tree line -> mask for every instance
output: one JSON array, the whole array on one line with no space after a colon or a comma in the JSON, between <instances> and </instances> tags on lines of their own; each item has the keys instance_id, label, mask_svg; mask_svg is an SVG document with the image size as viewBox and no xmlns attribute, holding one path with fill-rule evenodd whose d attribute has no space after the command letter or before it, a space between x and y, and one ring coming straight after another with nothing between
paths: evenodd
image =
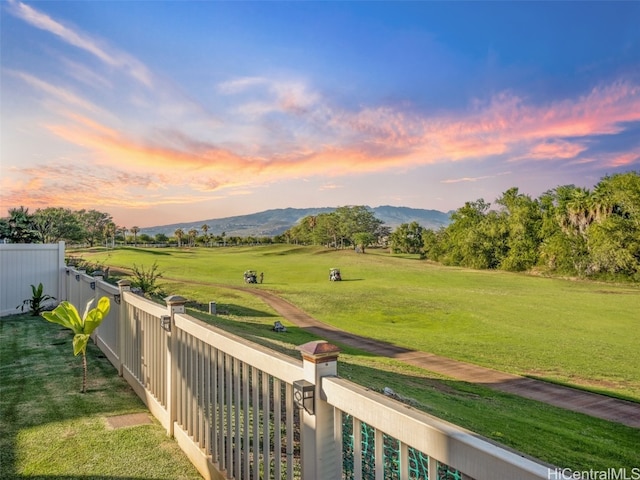
<instances>
[{"instance_id":1,"label":"tree line","mask_svg":"<svg viewBox=\"0 0 640 480\"><path fill-rule=\"evenodd\" d=\"M495 202L494 208L483 199L467 202L452 214L450 224L437 230L427 229L415 222L402 224L393 232L365 206L343 206L330 213L307 216L282 234L274 237L245 237L209 234L206 223L200 229L176 230L171 238L164 234L158 234L153 238L140 232L139 227L119 227L114 223L110 214L93 210L73 210L55 207L40 209L31 214L23 207L10 209L8 217L0 218L0 238L15 243L55 243L61 240L71 243L112 246L119 244L175 244L179 246L211 246L252 245L278 243L321 245L331 248L352 248L362 253L372 245L388 247L395 253L419 254L422 258L448 265L482 269L498 269L510 271L526 271L539 268L556 274L623 278L640 281L640 173L634 171L604 177L591 189L568 185L558 186L533 199L515 187L507 190Z\"/></svg>"},{"instance_id":2,"label":"tree line","mask_svg":"<svg viewBox=\"0 0 640 480\"><path fill-rule=\"evenodd\" d=\"M113 248L117 245L148 245L152 244L186 246L226 246L268 244L274 242L273 237L239 236L227 236L224 231L219 235L209 234L209 225L203 224L200 229L192 228L186 231L178 227L171 238L162 232L152 236L140 232L139 226L126 227L116 225L109 213L92 210L74 210L58 207L51 207L35 210L32 214L27 207L10 208L6 217L0 218L0 241L7 241L11 243L55 243L62 241L72 244L95 246L100 245Z\"/></svg>"},{"instance_id":3,"label":"tree line","mask_svg":"<svg viewBox=\"0 0 640 480\"><path fill-rule=\"evenodd\" d=\"M110 214L93 210L73 210L65 208L53 207L38 209L33 213L23 206L7 210L9 215L0 219L0 238L13 243L55 243L62 241L73 243L86 243L93 246L101 242L110 235L115 235L116 227Z\"/></svg>"},{"instance_id":4,"label":"tree line","mask_svg":"<svg viewBox=\"0 0 640 480\"><path fill-rule=\"evenodd\" d=\"M445 264L480 269L500 269L510 271L526 271L538 268L558 274L606 278L625 278L640 282L640 172L630 172L603 177L592 190L567 184L557 187L536 198L520 193L518 188L511 188L495 201L496 209L482 199L467 203L452 214L450 224L436 231L424 228L415 222L401 225L390 237L391 249L397 253L418 253L424 258Z\"/></svg>"}]
</instances>

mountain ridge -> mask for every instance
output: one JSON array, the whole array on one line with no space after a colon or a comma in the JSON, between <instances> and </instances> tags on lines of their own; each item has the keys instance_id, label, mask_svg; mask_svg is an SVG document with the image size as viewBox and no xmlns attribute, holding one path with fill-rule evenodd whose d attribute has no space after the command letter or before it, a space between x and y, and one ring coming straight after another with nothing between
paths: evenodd
<instances>
[{"instance_id":1,"label":"mountain ridge","mask_svg":"<svg viewBox=\"0 0 640 480\"><path fill-rule=\"evenodd\" d=\"M140 228L139 233L150 235L163 234L171 237L178 228L182 229L185 233L194 228L200 231L203 224L209 225L208 234L219 235L224 232L226 236L272 236L279 235L295 225L306 216L334 212L338 207L300 208L287 207L289 208L271 209L251 214L189 222L183 222L159 226ZM415 221L425 228L437 229L449 223L450 212L384 205L377 207L367 207L376 217L393 230L403 223L410 223Z\"/></svg>"}]
</instances>

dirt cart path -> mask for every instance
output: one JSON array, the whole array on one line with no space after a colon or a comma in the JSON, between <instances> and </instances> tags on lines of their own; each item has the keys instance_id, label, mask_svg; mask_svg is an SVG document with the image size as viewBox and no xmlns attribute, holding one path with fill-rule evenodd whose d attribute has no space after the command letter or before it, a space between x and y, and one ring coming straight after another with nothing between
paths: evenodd
<instances>
[{"instance_id":1,"label":"dirt cart path","mask_svg":"<svg viewBox=\"0 0 640 480\"><path fill-rule=\"evenodd\" d=\"M353 347L376 355L390 357L421 368L471 383L480 384L501 391L544 402L559 407L633 427L640 428L640 404L524 377L442 357L429 353L406 349L398 346L349 333L318 321L294 305L266 290L238 287L236 288L261 298L284 318L302 328L332 343Z\"/></svg>"},{"instance_id":2,"label":"dirt cart path","mask_svg":"<svg viewBox=\"0 0 640 480\"><path fill-rule=\"evenodd\" d=\"M200 284L239 290L261 298L285 319L330 342L356 348L377 355L396 359L415 366L459 380L482 385L490 388L547 403L551 405L640 429L640 404L537 380L503 372L443 357L429 353L407 349L399 346L349 333L319 321L274 293L261 289L193 281L188 283ZM184 279L166 279L184 282Z\"/></svg>"}]
</instances>

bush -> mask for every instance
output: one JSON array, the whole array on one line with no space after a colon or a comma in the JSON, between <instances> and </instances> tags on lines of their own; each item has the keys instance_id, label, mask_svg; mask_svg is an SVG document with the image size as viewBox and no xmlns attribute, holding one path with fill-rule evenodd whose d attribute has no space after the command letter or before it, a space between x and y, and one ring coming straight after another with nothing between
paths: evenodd
<instances>
[{"instance_id":1,"label":"bush","mask_svg":"<svg viewBox=\"0 0 640 480\"><path fill-rule=\"evenodd\" d=\"M158 279L162 277L163 273L159 271L159 267L155 261L152 266L147 269L143 266L138 267L135 263L132 268L133 274L132 286L139 288L144 295L152 295L158 293L160 289L160 285L158 285Z\"/></svg>"},{"instance_id":2,"label":"bush","mask_svg":"<svg viewBox=\"0 0 640 480\"><path fill-rule=\"evenodd\" d=\"M38 316L42 312L50 309L47 303L51 300L57 300L53 296L43 293L43 284L39 283L37 287L31 284L32 293L32 297L23 301L22 305L19 305L15 308L20 308L24 312L25 307L29 307L32 316Z\"/></svg>"}]
</instances>

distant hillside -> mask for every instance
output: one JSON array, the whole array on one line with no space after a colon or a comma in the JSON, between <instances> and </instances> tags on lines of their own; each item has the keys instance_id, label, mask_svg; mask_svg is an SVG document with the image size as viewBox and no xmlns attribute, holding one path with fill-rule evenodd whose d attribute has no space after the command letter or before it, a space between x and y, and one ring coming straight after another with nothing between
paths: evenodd
<instances>
[{"instance_id":1,"label":"distant hillside","mask_svg":"<svg viewBox=\"0 0 640 480\"><path fill-rule=\"evenodd\" d=\"M170 236L180 227L185 233L192 229L200 230L201 226L205 224L209 226L209 234L218 235L224 233L228 236L272 236L279 235L293 226L306 216L333 212L337 208L325 207L323 208L296 208L274 209L252 214L218 219L210 219L193 222L143 228L139 232L153 236L160 233ZM416 209L405 207L382 206L370 209L376 217L393 230L403 223L410 223L414 221L427 228L437 229L449 223L449 213L434 210Z\"/></svg>"}]
</instances>

